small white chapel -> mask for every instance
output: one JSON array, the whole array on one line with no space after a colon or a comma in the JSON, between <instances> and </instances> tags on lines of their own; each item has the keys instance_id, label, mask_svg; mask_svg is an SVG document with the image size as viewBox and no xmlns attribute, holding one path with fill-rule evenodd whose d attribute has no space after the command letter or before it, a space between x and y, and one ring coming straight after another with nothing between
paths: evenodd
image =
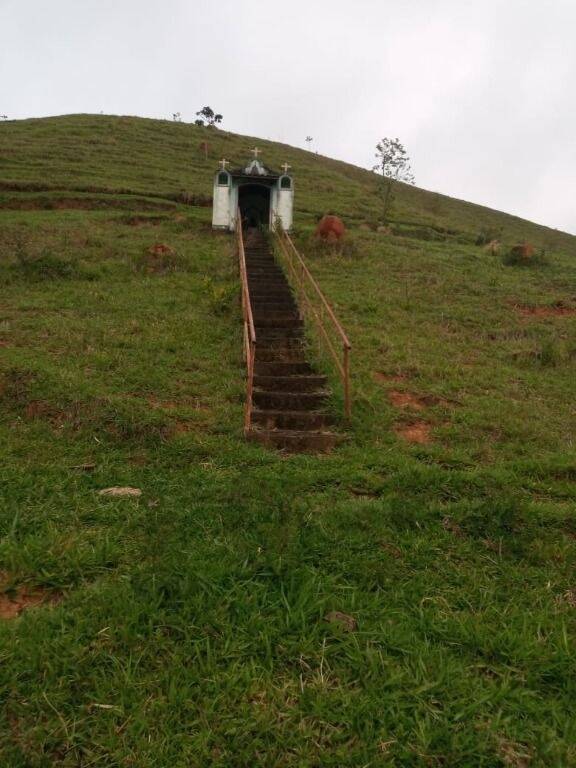
<instances>
[{"instance_id":1,"label":"small white chapel","mask_svg":"<svg viewBox=\"0 0 576 768\"><path fill-rule=\"evenodd\" d=\"M224 158L220 163L220 169L215 173L213 195L213 212L212 225L214 229L236 230L238 210L245 226L267 229L274 229L278 220L284 230L291 231L293 223L293 208L294 188L292 176L288 173L290 166L286 163L282 166L283 172L279 173L265 166L258 157L260 150L256 148L252 151L254 158L246 166L235 170L226 168L230 164Z\"/></svg>"}]
</instances>

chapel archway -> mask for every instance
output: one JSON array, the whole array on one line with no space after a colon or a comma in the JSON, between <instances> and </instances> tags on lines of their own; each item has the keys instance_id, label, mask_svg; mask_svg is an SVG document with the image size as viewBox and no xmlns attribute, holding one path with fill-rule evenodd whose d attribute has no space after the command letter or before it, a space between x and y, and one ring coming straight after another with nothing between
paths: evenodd
<instances>
[{"instance_id":1,"label":"chapel archway","mask_svg":"<svg viewBox=\"0 0 576 768\"><path fill-rule=\"evenodd\" d=\"M239 187L239 197L238 202L242 217L244 226L262 229L268 229L270 222L270 207L271 187L258 184L246 184Z\"/></svg>"}]
</instances>

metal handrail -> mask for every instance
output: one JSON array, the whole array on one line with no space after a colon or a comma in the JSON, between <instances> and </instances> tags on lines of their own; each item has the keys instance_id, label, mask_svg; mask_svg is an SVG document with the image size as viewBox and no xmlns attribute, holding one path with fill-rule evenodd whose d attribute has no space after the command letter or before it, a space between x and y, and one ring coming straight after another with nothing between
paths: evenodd
<instances>
[{"instance_id":1,"label":"metal handrail","mask_svg":"<svg viewBox=\"0 0 576 768\"><path fill-rule=\"evenodd\" d=\"M276 231L277 240L284 255L297 288L301 295L304 306L311 314L316 321L328 348L334 360L342 381L344 393L344 407L346 419L351 418L350 355L352 347L348 338L333 309L313 276L310 272L302 256L286 231L278 227ZM326 314L329 320L341 346L341 357L328 333L323 319ZM309 295L310 289L320 305L317 309Z\"/></svg>"},{"instance_id":2,"label":"metal handrail","mask_svg":"<svg viewBox=\"0 0 576 768\"><path fill-rule=\"evenodd\" d=\"M244 429L245 433L249 431L251 427L254 370L256 347L256 334L249 288L242 228L242 219L240 210L238 207L235 227L242 293L242 306L244 326L244 355L247 367L247 392L245 408Z\"/></svg>"}]
</instances>

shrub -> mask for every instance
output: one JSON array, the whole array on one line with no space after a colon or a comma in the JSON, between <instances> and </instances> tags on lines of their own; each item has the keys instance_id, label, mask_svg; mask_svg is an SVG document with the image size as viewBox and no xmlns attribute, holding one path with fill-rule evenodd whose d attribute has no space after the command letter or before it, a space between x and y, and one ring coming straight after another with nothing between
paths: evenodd
<instances>
[{"instance_id":1,"label":"shrub","mask_svg":"<svg viewBox=\"0 0 576 768\"><path fill-rule=\"evenodd\" d=\"M203 282L206 294L208 295L211 308L214 313L220 315L225 314L230 311L232 305L238 294L236 283L215 284L210 277L205 277Z\"/></svg>"}]
</instances>

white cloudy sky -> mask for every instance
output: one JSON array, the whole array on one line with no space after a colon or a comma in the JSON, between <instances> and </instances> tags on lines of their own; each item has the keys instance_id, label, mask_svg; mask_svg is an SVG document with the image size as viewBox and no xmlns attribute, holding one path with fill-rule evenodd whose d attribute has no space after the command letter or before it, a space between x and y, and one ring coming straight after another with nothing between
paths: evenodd
<instances>
[{"instance_id":1,"label":"white cloudy sky","mask_svg":"<svg viewBox=\"0 0 576 768\"><path fill-rule=\"evenodd\" d=\"M418 185L488 205L576 233L576 0L315 0L91 0L0 0L0 112L12 118L81 112L98 112L166 117L178 110L187 121L206 103L224 114L223 128L303 146L306 134L313 135L315 150L370 168L376 141L383 136L399 136L410 152Z\"/></svg>"}]
</instances>

